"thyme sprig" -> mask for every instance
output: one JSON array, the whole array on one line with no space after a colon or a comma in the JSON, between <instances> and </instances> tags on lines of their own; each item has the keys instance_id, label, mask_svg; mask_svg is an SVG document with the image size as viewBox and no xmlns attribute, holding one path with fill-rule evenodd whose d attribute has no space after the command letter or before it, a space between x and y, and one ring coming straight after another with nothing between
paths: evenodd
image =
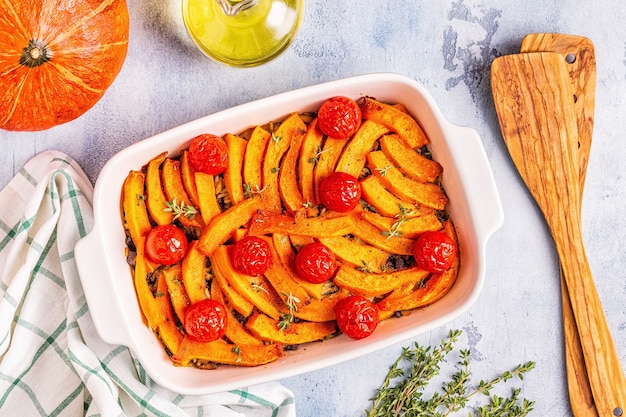
<instances>
[{"instance_id":1,"label":"thyme sprig","mask_svg":"<svg viewBox=\"0 0 626 417\"><path fill-rule=\"evenodd\" d=\"M267 185L262 188L260 188L258 184L253 185L249 183L244 183L243 185L244 197L247 198L251 198L257 195L261 198L263 197L262 195L265 190L267 189Z\"/></svg>"},{"instance_id":2,"label":"thyme sprig","mask_svg":"<svg viewBox=\"0 0 626 417\"><path fill-rule=\"evenodd\" d=\"M267 294L269 294L268 290L264 287L262 283L261 284L254 282L252 282L251 285L253 290L258 293L263 292Z\"/></svg>"},{"instance_id":3,"label":"thyme sprig","mask_svg":"<svg viewBox=\"0 0 626 417\"><path fill-rule=\"evenodd\" d=\"M174 219L178 219L181 215L191 220L197 213L198 215L198 210L194 206L185 204L185 202L181 200L180 205L175 197L170 201L166 201L166 208L164 208L164 212L170 212L174 215Z\"/></svg>"},{"instance_id":4,"label":"thyme sprig","mask_svg":"<svg viewBox=\"0 0 626 417\"><path fill-rule=\"evenodd\" d=\"M318 163L322 158L323 160L323 154L332 150L332 146L326 149L322 149L322 147L318 146L316 151L315 152L313 157L309 158L308 162L314 164Z\"/></svg>"},{"instance_id":5,"label":"thyme sprig","mask_svg":"<svg viewBox=\"0 0 626 417\"><path fill-rule=\"evenodd\" d=\"M391 165L385 165L387 166L376 168L375 169L380 173L378 174L382 177L385 177L387 173L392 167Z\"/></svg>"},{"instance_id":6,"label":"thyme sprig","mask_svg":"<svg viewBox=\"0 0 626 417\"><path fill-rule=\"evenodd\" d=\"M373 273L373 269L371 265L364 260L361 260L362 264L356 268L358 270L367 274Z\"/></svg>"},{"instance_id":7,"label":"thyme sprig","mask_svg":"<svg viewBox=\"0 0 626 417\"><path fill-rule=\"evenodd\" d=\"M481 380L476 387L470 387L470 350L460 350L456 371L449 380L442 383L440 391L434 392L430 398L425 398L424 391L434 376L439 375L441 363L452 350L462 332L458 330L452 330L437 348L422 347L415 343L413 348L404 347L401 354L391 367L375 397L371 399L371 409L365 412L367 417L401 416L406 417L446 417L467 407L469 399L480 393L489 398L489 403L478 407L468 416L485 417L525 417L533 410L534 402L520 397L521 390L516 388L508 399L495 395L491 396L491 390L498 384L516 377L522 380L524 375L535 367L535 363L530 361L519 365L512 371L507 371L488 381ZM392 380L397 383L392 386Z\"/></svg>"},{"instance_id":8,"label":"thyme sprig","mask_svg":"<svg viewBox=\"0 0 626 417\"><path fill-rule=\"evenodd\" d=\"M278 324L280 331L284 331L295 321L295 317L294 313L298 311L298 304L302 301L291 293L287 294L283 293L283 296L285 296L285 302L288 309L288 313L281 316L281 319Z\"/></svg>"},{"instance_id":9,"label":"thyme sprig","mask_svg":"<svg viewBox=\"0 0 626 417\"><path fill-rule=\"evenodd\" d=\"M400 236L403 234L400 230L401 226L408 220L408 217L415 213L410 209L405 207L401 204L399 204L399 212L393 217L396 219L389 229L380 233L384 235L389 239L395 236Z\"/></svg>"}]
</instances>

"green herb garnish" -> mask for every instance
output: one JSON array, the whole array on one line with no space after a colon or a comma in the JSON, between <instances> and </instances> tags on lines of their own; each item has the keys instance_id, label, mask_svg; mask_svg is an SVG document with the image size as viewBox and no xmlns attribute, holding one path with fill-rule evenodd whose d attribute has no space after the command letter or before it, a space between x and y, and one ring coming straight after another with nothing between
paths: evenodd
<instances>
[{"instance_id":1,"label":"green herb garnish","mask_svg":"<svg viewBox=\"0 0 626 417\"><path fill-rule=\"evenodd\" d=\"M480 393L490 399L487 405L477 407L468 416L487 417L525 417L533 410L534 402L520 397L521 389L514 389L509 399L490 394L494 386L516 377L522 380L524 375L535 367L535 363L530 361L517 366L513 371L507 371L489 381L481 380L476 387L470 387L470 350L459 350L460 359L456 366L456 371L448 381L442 383L440 391L434 393L427 399L423 392L433 377L439 375L441 363L452 350L462 332L458 330L451 331L437 348L422 347L415 343L413 347L404 347L401 354L391 367L381 387L377 391L376 397L372 399L371 409L365 412L367 417L385 417L392 416L415 417L445 417L465 409L468 405L469 399Z\"/></svg>"},{"instance_id":2,"label":"green herb garnish","mask_svg":"<svg viewBox=\"0 0 626 417\"><path fill-rule=\"evenodd\" d=\"M295 296L291 293L287 294L283 293L288 310L288 313L281 316L281 319L278 324L280 331L286 330L295 320L294 314L298 309L297 304L301 302L300 299Z\"/></svg>"},{"instance_id":3,"label":"green herb garnish","mask_svg":"<svg viewBox=\"0 0 626 417\"><path fill-rule=\"evenodd\" d=\"M172 200L166 202L166 208L164 208L164 212L170 212L174 215L174 219L178 219L181 215L191 220L197 213L198 215L198 210L194 206L185 204L184 201L179 204L178 205L176 197Z\"/></svg>"}]
</instances>

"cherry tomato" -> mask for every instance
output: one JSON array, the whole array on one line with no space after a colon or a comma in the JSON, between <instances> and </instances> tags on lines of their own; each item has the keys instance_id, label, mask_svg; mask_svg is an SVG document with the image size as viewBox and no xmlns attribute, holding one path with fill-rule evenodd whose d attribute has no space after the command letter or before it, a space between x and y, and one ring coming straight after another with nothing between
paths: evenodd
<instances>
[{"instance_id":1,"label":"cherry tomato","mask_svg":"<svg viewBox=\"0 0 626 417\"><path fill-rule=\"evenodd\" d=\"M322 133L333 138L340 139L346 139L354 135L358 129L361 123L362 115L360 107L353 99L342 96L338 96L326 100L320 107L318 111L318 119L317 124Z\"/></svg>"},{"instance_id":2,"label":"cherry tomato","mask_svg":"<svg viewBox=\"0 0 626 417\"><path fill-rule=\"evenodd\" d=\"M145 251L149 259L157 263L165 265L169 265L177 263L183 259L187 251L188 241L184 232L174 225L161 225L152 229L147 236L145 244Z\"/></svg>"},{"instance_id":3,"label":"cherry tomato","mask_svg":"<svg viewBox=\"0 0 626 417\"><path fill-rule=\"evenodd\" d=\"M232 249L231 256L234 268L238 271L244 274L254 276L263 274L268 270L272 262L272 254L271 249L268 243L260 237L252 236L247 236L236 242Z\"/></svg>"},{"instance_id":4,"label":"cherry tomato","mask_svg":"<svg viewBox=\"0 0 626 417\"><path fill-rule=\"evenodd\" d=\"M315 242L302 247L295 257L295 268L300 278L315 284L324 282L331 278L335 271L337 266L336 259L332 251L327 247L321 243Z\"/></svg>"},{"instance_id":5,"label":"cherry tomato","mask_svg":"<svg viewBox=\"0 0 626 417\"><path fill-rule=\"evenodd\" d=\"M451 267L457 254L457 247L455 242L445 233L438 231L426 232L420 235L414 245L413 250L413 254L418 266L428 271L436 273L444 271Z\"/></svg>"},{"instance_id":6,"label":"cherry tomato","mask_svg":"<svg viewBox=\"0 0 626 417\"><path fill-rule=\"evenodd\" d=\"M361 186L358 179L349 174L342 172L334 172L320 180L319 191L319 198L321 203L329 209L339 212L348 212L356 207L361 197Z\"/></svg>"},{"instance_id":7,"label":"cherry tomato","mask_svg":"<svg viewBox=\"0 0 626 417\"><path fill-rule=\"evenodd\" d=\"M184 322L184 328L187 335L196 340L202 342L210 342L219 339L224 335L228 321L228 319L225 308L220 302L212 299L205 299L190 306L185 313Z\"/></svg>"},{"instance_id":8,"label":"cherry tomato","mask_svg":"<svg viewBox=\"0 0 626 417\"><path fill-rule=\"evenodd\" d=\"M228 160L228 147L225 141L221 138L215 135L209 134L203 134L194 138L191 143L188 150L190 163L194 170L213 175L221 174L227 168Z\"/></svg>"},{"instance_id":9,"label":"cherry tomato","mask_svg":"<svg viewBox=\"0 0 626 417\"><path fill-rule=\"evenodd\" d=\"M366 337L373 333L379 322L379 311L377 306L368 299L358 295L352 295L337 302L334 308L337 323L341 331L345 334L354 339L361 339Z\"/></svg>"}]
</instances>

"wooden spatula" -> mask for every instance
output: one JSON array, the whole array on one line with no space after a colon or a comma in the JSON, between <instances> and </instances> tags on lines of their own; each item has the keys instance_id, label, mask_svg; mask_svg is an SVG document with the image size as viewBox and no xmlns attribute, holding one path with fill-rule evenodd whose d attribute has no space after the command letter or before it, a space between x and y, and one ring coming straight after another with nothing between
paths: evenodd
<instances>
[{"instance_id":1,"label":"wooden spatula","mask_svg":"<svg viewBox=\"0 0 626 417\"><path fill-rule=\"evenodd\" d=\"M578 147L577 154L579 173L579 191L582 198L593 133L596 84L596 73L595 50L592 42L587 38L574 35L546 33L536 33L525 36L521 45L520 52L552 52L559 53L567 63L570 84L572 88L578 133L577 143ZM565 347L565 354L569 396L572 410L574 417L598 417L592 394L581 344L564 277L561 272L561 284Z\"/></svg>"},{"instance_id":2,"label":"wooden spatula","mask_svg":"<svg viewBox=\"0 0 626 417\"><path fill-rule=\"evenodd\" d=\"M560 54L543 52L510 55L499 57L492 64L491 79L495 105L503 137L513 161L526 185L540 208L551 231L559 256L584 355L589 381L598 413L603 416L621 416L626 405L626 381L590 270L583 244L580 213L580 193L577 151L577 135L576 114L572 101L573 95L565 62Z\"/></svg>"}]
</instances>

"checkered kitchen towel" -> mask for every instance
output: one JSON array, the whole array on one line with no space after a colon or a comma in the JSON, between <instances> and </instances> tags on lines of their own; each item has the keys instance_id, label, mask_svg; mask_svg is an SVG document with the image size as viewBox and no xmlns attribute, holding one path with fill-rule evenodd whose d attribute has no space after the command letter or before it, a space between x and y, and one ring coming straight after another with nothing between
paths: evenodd
<instances>
[{"instance_id":1,"label":"checkered kitchen towel","mask_svg":"<svg viewBox=\"0 0 626 417\"><path fill-rule=\"evenodd\" d=\"M78 164L65 154L50 151L41 153L28 162L0 194L0 416L72 416L265 416L288 417L295 416L295 408L291 392L278 383L270 383L245 389L207 396L181 396L163 389L150 380L125 347L109 345L100 339L95 331L83 293L74 259L74 246L92 227L92 186Z\"/></svg>"}]
</instances>

